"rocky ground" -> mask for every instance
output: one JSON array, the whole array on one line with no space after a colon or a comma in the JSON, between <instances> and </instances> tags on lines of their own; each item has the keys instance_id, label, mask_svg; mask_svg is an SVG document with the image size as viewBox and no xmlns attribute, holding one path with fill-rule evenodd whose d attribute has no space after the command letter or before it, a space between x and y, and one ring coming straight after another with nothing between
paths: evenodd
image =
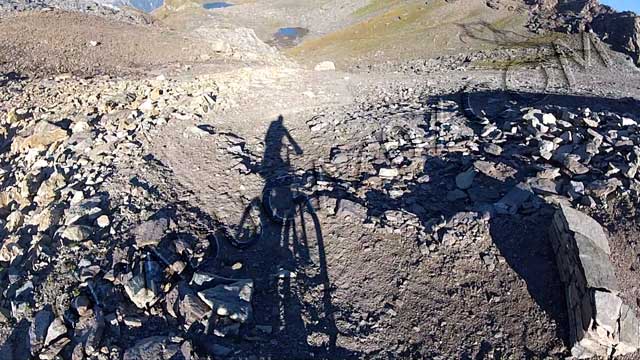
<instances>
[{"instance_id":1,"label":"rocky ground","mask_svg":"<svg viewBox=\"0 0 640 360\"><path fill-rule=\"evenodd\" d=\"M335 71L332 63L304 66L262 41L253 30L236 27L237 17L223 24L199 23L187 32L175 24L126 22L108 13L29 10L1 18L0 137L0 216L1 234L0 359L27 359L392 358L467 359L564 358L576 354L574 324L564 267L559 266L549 229L558 224L556 209L570 207L596 218L608 240L611 267L617 281L615 293L627 307L640 316L638 193L640 189L640 72L626 56L608 51L587 69L571 62L571 81L551 45L475 51L439 57L363 63L360 59ZM612 356L624 351L617 330L604 334ZM605 320L596 312L593 332ZM582 39L569 37L564 40L574 46ZM541 76L539 64L547 66L546 76ZM619 358L640 358L632 352ZM535 61L513 63L524 57Z\"/></svg>"}]
</instances>

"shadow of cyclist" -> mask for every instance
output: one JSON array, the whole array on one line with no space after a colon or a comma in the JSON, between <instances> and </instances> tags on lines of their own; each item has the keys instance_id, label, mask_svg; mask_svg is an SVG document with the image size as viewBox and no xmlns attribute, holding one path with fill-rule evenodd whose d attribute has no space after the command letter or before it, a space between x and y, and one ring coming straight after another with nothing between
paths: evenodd
<instances>
[{"instance_id":1,"label":"shadow of cyclist","mask_svg":"<svg viewBox=\"0 0 640 360\"><path fill-rule=\"evenodd\" d=\"M283 116L271 122L264 139L265 149L261 162L253 168L264 180L261 207L257 212L258 232L257 241L245 244L244 249L255 256L256 301L255 306L256 322L274 325L275 341L263 349L262 355L277 355L281 357L304 358L322 356L332 356L348 357L353 355L336 347L337 329L333 315L334 311L331 301L331 286L328 274L323 237L320 222L308 199L301 190L304 184L302 178L297 176L291 164L291 154L302 155L303 151L285 126ZM241 224L246 223L252 211L256 214L255 204L251 204L245 212Z\"/></svg>"}]
</instances>

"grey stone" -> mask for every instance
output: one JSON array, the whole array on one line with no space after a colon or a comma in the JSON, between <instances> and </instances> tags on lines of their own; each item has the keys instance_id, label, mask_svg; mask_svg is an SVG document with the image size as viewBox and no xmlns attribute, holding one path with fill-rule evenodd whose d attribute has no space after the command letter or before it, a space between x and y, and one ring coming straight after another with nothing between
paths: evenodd
<instances>
[{"instance_id":1,"label":"grey stone","mask_svg":"<svg viewBox=\"0 0 640 360\"><path fill-rule=\"evenodd\" d=\"M622 304L620 314L620 318L619 322L620 326L619 335L619 343L616 347L616 354L624 354L637 351L640 347L640 323L633 309L625 304Z\"/></svg>"},{"instance_id":2,"label":"grey stone","mask_svg":"<svg viewBox=\"0 0 640 360\"><path fill-rule=\"evenodd\" d=\"M147 259L139 262L132 272L126 275L122 281L126 293L133 303L140 308L145 308L154 304L159 298L161 291L160 287L163 279L163 268L155 261Z\"/></svg>"},{"instance_id":3,"label":"grey stone","mask_svg":"<svg viewBox=\"0 0 640 360\"><path fill-rule=\"evenodd\" d=\"M610 194L616 191L620 187L622 186L622 182L618 179L614 178L612 178L605 180L595 180L587 185L587 191L600 199L605 198Z\"/></svg>"},{"instance_id":4,"label":"grey stone","mask_svg":"<svg viewBox=\"0 0 640 360\"><path fill-rule=\"evenodd\" d=\"M105 201L103 197L95 196L88 199L83 200L76 204L72 203L70 207L65 212L65 225L71 225L83 220L87 220L92 221L96 219L102 212L102 208Z\"/></svg>"},{"instance_id":5,"label":"grey stone","mask_svg":"<svg viewBox=\"0 0 640 360\"><path fill-rule=\"evenodd\" d=\"M50 325L47 331L46 338L44 344L48 345L59 338L63 335L67 333L67 329L62 318L55 318Z\"/></svg>"},{"instance_id":6,"label":"grey stone","mask_svg":"<svg viewBox=\"0 0 640 360\"><path fill-rule=\"evenodd\" d=\"M537 179L533 179L529 181L529 186L535 193L543 195L558 195L558 183L551 179L539 178Z\"/></svg>"},{"instance_id":7,"label":"grey stone","mask_svg":"<svg viewBox=\"0 0 640 360\"><path fill-rule=\"evenodd\" d=\"M474 179L476 175L476 171L473 167L457 175L455 180L456 184L456 185L459 189L464 190L469 189L472 185Z\"/></svg>"},{"instance_id":8,"label":"grey stone","mask_svg":"<svg viewBox=\"0 0 640 360\"><path fill-rule=\"evenodd\" d=\"M47 310L42 310L36 313L29 329L29 334L30 350L32 354L36 354L43 348L48 329L54 318L53 313Z\"/></svg>"},{"instance_id":9,"label":"grey stone","mask_svg":"<svg viewBox=\"0 0 640 360\"><path fill-rule=\"evenodd\" d=\"M496 205L496 209L500 212L515 214L525 201L526 202L532 195L532 190L527 184L521 183L512 188Z\"/></svg>"},{"instance_id":10,"label":"grey stone","mask_svg":"<svg viewBox=\"0 0 640 360\"><path fill-rule=\"evenodd\" d=\"M102 311L99 307L95 307L89 315L81 317L75 325L75 339L83 344L84 350L87 355L91 355L99 349L105 327L104 318Z\"/></svg>"},{"instance_id":11,"label":"grey stone","mask_svg":"<svg viewBox=\"0 0 640 360\"><path fill-rule=\"evenodd\" d=\"M137 243L138 247L151 246L157 246L164 236L169 226L169 222L168 218L164 217L160 217L156 219L150 219L143 223L139 225L133 230L133 234Z\"/></svg>"},{"instance_id":12,"label":"grey stone","mask_svg":"<svg viewBox=\"0 0 640 360\"><path fill-rule=\"evenodd\" d=\"M337 216L342 217L349 217L362 220L366 219L368 210L367 208L357 203L347 199L340 199L337 205L336 211L335 212Z\"/></svg>"},{"instance_id":13,"label":"grey stone","mask_svg":"<svg viewBox=\"0 0 640 360\"><path fill-rule=\"evenodd\" d=\"M484 151L489 154L496 156L500 156L502 154L503 150L501 147L495 144L491 143L484 145Z\"/></svg>"},{"instance_id":14,"label":"grey stone","mask_svg":"<svg viewBox=\"0 0 640 360\"><path fill-rule=\"evenodd\" d=\"M58 354L62 351L65 346L71 342L70 338L63 337L52 343L43 351L39 354L39 359L44 360L52 360L56 358Z\"/></svg>"},{"instance_id":15,"label":"grey stone","mask_svg":"<svg viewBox=\"0 0 640 360\"><path fill-rule=\"evenodd\" d=\"M253 291L253 280L239 280L227 285L220 285L198 292L198 296L208 305L214 310L217 315L228 317L233 320L243 323L249 320L252 315L252 307L251 302Z\"/></svg>"},{"instance_id":16,"label":"grey stone","mask_svg":"<svg viewBox=\"0 0 640 360\"><path fill-rule=\"evenodd\" d=\"M594 301L595 319L598 326L603 328L611 334L613 334L617 329L618 321L622 304L622 300L617 295L604 291L595 290L593 294Z\"/></svg>"},{"instance_id":17,"label":"grey stone","mask_svg":"<svg viewBox=\"0 0 640 360\"><path fill-rule=\"evenodd\" d=\"M349 161L349 157L344 153L337 153L332 157L331 162L334 164L341 164L345 163Z\"/></svg>"},{"instance_id":18,"label":"grey stone","mask_svg":"<svg viewBox=\"0 0 640 360\"><path fill-rule=\"evenodd\" d=\"M563 205L559 208L569 231L580 234L590 239L601 249L608 255L610 252L607 236L602 227L598 222L589 216L579 211L568 206Z\"/></svg>"},{"instance_id":19,"label":"grey stone","mask_svg":"<svg viewBox=\"0 0 640 360\"><path fill-rule=\"evenodd\" d=\"M210 313L211 311L210 307L204 302L185 284L180 287L180 300L178 304L179 312L183 320L185 328L188 330L192 324L202 319Z\"/></svg>"},{"instance_id":20,"label":"grey stone","mask_svg":"<svg viewBox=\"0 0 640 360\"><path fill-rule=\"evenodd\" d=\"M180 348L179 344L171 343L167 337L159 336L145 338L135 343L133 347L126 350L123 356L123 360L165 360L174 359L176 355L180 353Z\"/></svg>"},{"instance_id":21,"label":"grey stone","mask_svg":"<svg viewBox=\"0 0 640 360\"><path fill-rule=\"evenodd\" d=\"M86 240L90 238L93 234L93 230L91 227L82 225L71 225L66 227L64 231L62 232L61 236L65 239L76 242L81 242Z\"/></svg>"},{"instance_id":22,"label":"grey stone","mask_svg":"<svg viewBox=\"0 0 640 360\"><path fill-rule=\"evenodd\" d=\"M579 254L579 257L588 288L597 288L606 289L612 291L616 291L619 289L611 261L606 253L592 241L588 238L580 234L575 234L575 239Z\"/></svg>"},{"instance_id":23,"label":"grey stone","mask_svg":"<svg viewBox=\"0 0 640 360\"><path fill-rule=\"evenodd\" d=\"M583 165L580 161L580 156L573 154L569 154L564 158L563 163L564 167L572 173L576 175L583 175L589 172L591 170L587 166Z\"/></svg>"}]
</instances>

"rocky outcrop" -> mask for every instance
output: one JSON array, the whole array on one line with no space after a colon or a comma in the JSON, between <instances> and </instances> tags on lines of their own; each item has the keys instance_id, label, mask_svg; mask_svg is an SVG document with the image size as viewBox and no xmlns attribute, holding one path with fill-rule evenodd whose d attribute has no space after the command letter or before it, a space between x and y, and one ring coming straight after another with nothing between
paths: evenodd
<instances>
[{"instance_id":1,"label":"rocky outcrop","mask_svg":"<svg viewBox=\"0 0 640 360\"><path fill-rule=\"evenodd\" d=\"M596 0L559 1L555 0L529 0L528 4L532 10L532 17L529 25L532 30L546 29L571 33L576 32L593 30L597 34L616 51L622 52L631 56L635 64L640 66L640 17L632 12L617 12L609 6L602 5Z\"/></svg>"},{"instance_id":2,"label":"rocky outcrop","mask_svg":"<svg viewBox=\"0 0 640 360\"><path fill-rule=\"evenodd\" d=\"M626 53L632 56L635 64L640 66L640 17L630 12L618 13L602 15L595 18L592 23L593 30L597 33L610 44L611 44L614 50Z\"/></svg>"},{"instance_id":3,"label":"rocky outcrop","mask_svg":"<svg viewBox=\"0 0 640 360\"><path fill-rule=\"evenodd\" d=\"M624 303L618 295L619 290L612 263L609 258L610 252L607 236L602 228L595 220L583 213L567 206L561 206L555 215L550 234L560 276L565 286L565 293L569 316L571 351L573 356L580 359L596 356L605 357L625 354L637 351L640 346L640 323L633 309Z\"/></svg>"}]
</instances>

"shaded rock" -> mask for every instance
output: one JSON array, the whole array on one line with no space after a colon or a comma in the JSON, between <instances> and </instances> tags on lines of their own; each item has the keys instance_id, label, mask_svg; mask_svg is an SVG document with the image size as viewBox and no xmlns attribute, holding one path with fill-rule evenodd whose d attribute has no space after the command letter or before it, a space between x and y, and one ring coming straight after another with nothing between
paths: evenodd
<instances>
[{"instance_id":1,"label":"shaded rock","mask_svg":"<svg viewBox=\"0 0 640 360\"><path fill-rule=\"evenodd\" d=\"M356 219L366 219L368 210L367 208L357 203L347 199L340 199L337 204L336 211L335 209L335 214L340 217L348 217Z\"/></svg>"},{"instance_id":2,"label":"shaded rock","mask_svg":"<svg viewBox=\"0 0 640 360\"><path fill-rule=\"evenodd\" d=\"M40 310L35 316L33 320L29 329L29 333L30 349L31 353L35 355L43 348L48 329L54 318L53 313L48 310Z\"/></svg>"},{"instance_id":3,"label":"shaded rock","mask_svg":"<svg viewBox=\"0 0 640 360\"><path fill-rule=\"evenodd\" d=\"M65 224L70 225L74 224L80 221L87 220L92 221L96 218L102 213L102 209L105 201L103 197L99 196L95 196L90 198L82 200L74 205L73 201L71 205L65 212Z\"/></svg>"},{"instance_id":4,"label":"shaded rock","mask_svg":"<svg viewBox=\"0 0 640 360\"><path fill-rule=\"evenodd\" d=\"M624 52L630 55L633 59L636 65L640 66L640 17L630 12L623 12L621 13L605 14L594 19L592 23L593 28L596 33L606 38L608 42L612 44L614 50Z\"/></svg>"},{"instance_id":5,"label":"shaded rock","mask_svg":"<svg viewBox=\"0 0 640 360\"><path fill-rule=\"evenodd\" d=\"M39 359L44 360L52 360L56 358L58 354L62 351L65 346L71 342L70 338L64 337L57 340L52 343L45 349L39 354Z\"/></svg>"},{"instance_id":6,"label":"shaded rock","mask_svg":"<svg viewBox=\"0 0 640 360\"><path fill-rule=\"evenodd\" d=\"M47 180L43 181L38 190L34 199L34 200L39 206L43 207L47 206L56 199L57 195L58 197L57 191L66 185L66 181L63 175L55 171Z\"/></svg>"},{"instance_id":7,"label":"shaded rock","mask_svg":"<svg viewBox=\"0 0 640 360\"><path fill-rule=\"evenodd\" d=\"M67 329L62 318L55 318L48 328L44 344L48 345L52 343L63 335L67 333Z\"/></svg>"},{"instance_id":8,"label":"shaded rock","mask_svg":"<svg viewBox=\"0 0 640 360\"><path fill-rule=\"evenodd\" d=\"M171 342L169 338L161 336L155 336L139 340L133 347L126 350L123 356L123 360L174 360L181 352L180 344Z\"/></svg>"},{"instance_id":9,"label":"shaded rock","mask_svg":"<svg viewBox=\"0 0 640 360\"><path fill-rule=\"evenodd\" d=\"M64 231L62 232L61 236L65 239L76 242L81 242L86 240L90 238L93 234L93 230L91 227L82 225L73 225L66 227Z\"/></svg>"},{"instance_id":10,"label":"shaded rock","mask_svg":"<svg viewBox=\"0 0 640 360\"><path fill-rule=\"evenodd\" d=\"M45 208L33 215L29 221L29 225L35 225L40 232L45 232L57 226L60 222L64 213L62 204L55 204Z\"/></svg>"},{"instance_id":11,"label":"shaded rock","mask_svg":"<svg viewBox=\"0 0 640 360\"><path fill-rule=\"evenodd\" d=\"M464 199L468 197L468 195L463 191L459 189L455 189L455 190L448 192L446 197L448 201L456 201Z\"/></svg>"},{"instance_id":12,"label":"shaded rock","mask_svg":"<svg viewBox=\"0 0 640 360\"><path fill-rule=\"evenodd\" d=\"M130 274L125 275L122 281L125 291L128 296L135 305L140 308L145 308L154 304L158 300L161 293L160 287L163 280L163 268L155 261L148 259L137 263Z\"/></svg>"},{"instance_id":13,"label":"shaded rock","mask_svg":"<svg viewBox=\"0 0 640 360\"><path fill-rule=\"evenodd\" d=\"M159 244L169 227L169 219L165 217L154 218L150 219L139 225L133 230L133 234L135 237L137 245L141 248L145 246L155 246Z\"/></svg>"},{"instance_id":14,"label":"shaded rock","mask_svg":"<svg viewBox=\"0 0 640 360\"><path fill-rule=\"evenodd\" d=\"M207 354L214 358L224 358L230 355L234 350L230 348L211 341L209 337L201 335L194 338L193 341L194 344L199 353Z\"/></svg>"},{"instance_id":15,"label":"shaded rock","mask_svg":"<svg viewBox=\"0 0 640 360\"><path fill-rule=\"evenodd\" d=\"M475 168L471 168L457 175L455 181L456 181L456 185L459 189L464 190L468 189L472 186L474 178L475 178L476 174Z\"/></svg>"},{"instance_id":16,"label":"shaded rock","mask_svg":"<svg viewBox=\"0 0 640 360\"><path fill-rule=\"evenodd\" d=\"M217 315L228 317L233 320L243 323L249 320L252 314L252 309L251 300L253 292L253 280L239 280L227 285L220 285L198 292L198 296L208 305L214 310Z\"/></svg>"},{"instance_id":17,"label":"shaded rock","mask_svg":"<svg viewBox=\"0 0 640 360\"><path fill-rule=\"evenodd\" d=\"M77 297L72 300L72 305L76 312L81 316L89 315L91 303L89 299L85 296L82 295Z\"/></svg>"},{"instance_id":18,"label":"shaded rock","mask_svg":"<svg viewBox=\"0 0 640 360\"><path fill-rule=\"evenodd\" d=\"M495 204L496 209L498 212L505 213L515 214L525 201L527 201L532 195L532 189L526 184L519 184L513 188L500 200Z\"/></svg>"},{"instance_id":19,"label":"shaded rock","mask_svg":"<svg viewBox=\"0 0 640 360\"><path fill-rule=\"evenodd\" d=\"M19 136L14 139L11 145L11 149L13 153L18 153L33 149L41 151L46 150L50 145L61 142L67 139L68 137L67 131L57 126L46 121L40 121L30 130L31 134L27 136Z\"/></svg>"},{"instance_id":20,"label":"shaded rock","mask_svg":"<svg viewBox=\"0 0 640 360\"><path fill-rule=\"evenodd\" d=\"M84 351L88 356L94 353L99 349L105 327L104 318L102 311L99 307L95 307L87 316L80 317L75 326L75 339L83 344Z\"/></svg>"},{"instance_id":21,"label":"shaded rock","mask_svg":"<svg viewBox=\"0 0 640 360\"><path fill-rule=\"evenodd\" d=\"M202 319L211 312L211 308L204 302L185 284L179 285L180 299L178 305L179 313L183 320L185 328L189 329L192 324Z\"/></svg>"}]
</instances>

